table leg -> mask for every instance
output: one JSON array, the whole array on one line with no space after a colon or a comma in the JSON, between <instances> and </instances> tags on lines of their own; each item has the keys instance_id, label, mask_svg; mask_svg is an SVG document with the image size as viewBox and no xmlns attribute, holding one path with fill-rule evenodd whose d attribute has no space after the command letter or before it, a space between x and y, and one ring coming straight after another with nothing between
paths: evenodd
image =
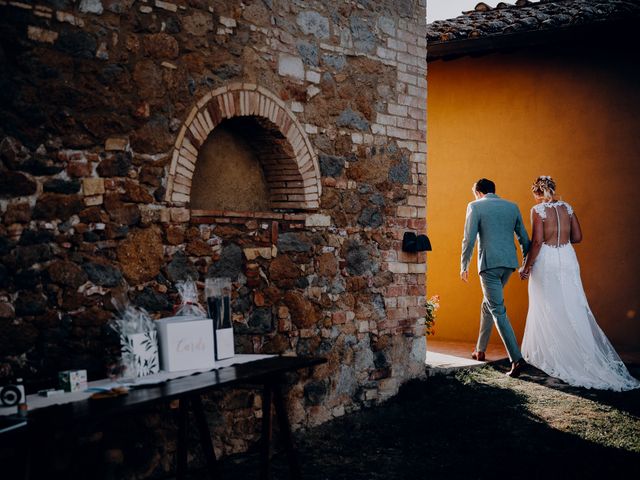
<instances>
[{"instance_id":1,"label":"table leg","mask_svg":"<svg viewBox=\"0 0 640 480\"><path fill-rule=\"evenodd\" d=\"M177 454L177 469L176 476L177 480L183 480L186 478L187 468L187 436L189 399L185 397L180 398L178 425Z\"/></svg>"},{"instance_id":2,"label":"table leg","mask_svg":"<svg viewBox=\"0 0 640 480\"><path fill-rule=\"evenodd\" d=\"M282 392L281 384L275 384L273 391L273 399L279 426L279 430L284 443L288 459L290 474L290 478L297 480L301 478L301 472L298 457L294 447L286 406Z\"/></svg>"},{"instance_id":3,"label":"table leg","mask_svg":"<svg viewBox=\"0 0 640 480\"><path fill-rule=\"evenodd\" d=\"M261 448L261 467L260 476L261 480L267 480L270 476L270 448L272 433L272 420L271 409L273 393L273 386L269 383L265 383L264 386L262 398L262 425Z\"/></svg>"},{"instance_id":4,"label":"table leg","mask_svg":"<svg viewBox=\"0 0 640 480\"><path fill-rule=\"evenodd\" d=\"M200 395L195 395L191 397L191 405L195 416L197 428L199 429L200 441L207 464L210 478L215 479L218 468L215 453L211 436Z\"/></svg>"}]
</instances>

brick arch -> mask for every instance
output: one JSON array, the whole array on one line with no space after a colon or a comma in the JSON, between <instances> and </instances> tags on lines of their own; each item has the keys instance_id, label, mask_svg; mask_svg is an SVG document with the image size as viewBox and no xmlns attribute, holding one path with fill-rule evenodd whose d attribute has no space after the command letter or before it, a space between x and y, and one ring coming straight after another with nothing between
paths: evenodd
<instances>
[{"instance_id":1,"label":"brick arch","mask_svg":"<svg viewBox=\"0 0 640 480\"><path fill-rule=\"evenodd\" d=\"M240 117L252 117L265 127L265 132L272 131L273 141L281 146L275 151L259 153L271 195L271 209L311 210L319 208L321 184L317 157L301 125L282 100L263 87L246 83L235 83L212 91L200 99L190 112L180 131L175 144L168 176L165 200L174 205L187 205L191 200L191 183L200 148L214 128L225 120Z\"/></svg>"}]
</instances>

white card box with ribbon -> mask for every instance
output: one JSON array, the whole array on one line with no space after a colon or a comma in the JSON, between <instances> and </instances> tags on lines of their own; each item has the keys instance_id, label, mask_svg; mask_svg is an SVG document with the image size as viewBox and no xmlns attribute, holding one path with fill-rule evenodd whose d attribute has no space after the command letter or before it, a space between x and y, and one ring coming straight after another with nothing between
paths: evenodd
<instances>
[{"instance_id":1,"label":"white card box with ribbon","mask_svg":"<svg viewBox=\"0 0 640 480\"><path fill-rule=\"evenodd\" d=\"M213 320L206 318L187 316L175 316L161 319L157 321L162 369L169 372L184 370L214 368L215 364L215 352L213 330Z\"/></svg>"}]
</instances>

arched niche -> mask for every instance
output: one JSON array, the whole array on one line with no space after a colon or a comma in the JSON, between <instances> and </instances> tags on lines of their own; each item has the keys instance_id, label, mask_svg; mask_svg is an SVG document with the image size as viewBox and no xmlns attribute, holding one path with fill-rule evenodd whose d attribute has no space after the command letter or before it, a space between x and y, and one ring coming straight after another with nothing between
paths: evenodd
<instances>
[{"instance_id":1,"label":"arched niche","mask_svg":"<svg viewBox=\"0 0 640 480\"><path fill-rule=\"evenodd\" d=\"M212 133L219 126L238 140L243 140L258 160L268 191L268 205L271 210L301 211L318 209L321 190L320 174L317 158L301 125L282 100L264 88L252 84L238 83L214 90L198 101L187 118L176 140L169 172L165 200L174 205L184 205L191 204L194 180L202 147L206 147ZM198 208L202 207L200 192L198 196ZM195 184L200 191L199 178ZM219 209L214 204L210 209Z\"/></svg>"}]
</instances>

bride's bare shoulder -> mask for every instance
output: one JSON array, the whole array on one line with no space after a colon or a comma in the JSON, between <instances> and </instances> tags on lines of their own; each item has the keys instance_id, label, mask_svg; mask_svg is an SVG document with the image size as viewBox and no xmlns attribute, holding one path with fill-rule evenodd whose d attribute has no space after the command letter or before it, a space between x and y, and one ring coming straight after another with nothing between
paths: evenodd
<instances>
[{"instance_id":1,"label":"bride's bare shoulder","mask_svg":"<svg viewBox=\"0 0 640 480\"><path fill-rule=\"evenodd\" d=\"M569 215L572 216L574 212L573 208L568 202L561 200L558 202L565 207Z\"/></svg>"}]
</instances>

